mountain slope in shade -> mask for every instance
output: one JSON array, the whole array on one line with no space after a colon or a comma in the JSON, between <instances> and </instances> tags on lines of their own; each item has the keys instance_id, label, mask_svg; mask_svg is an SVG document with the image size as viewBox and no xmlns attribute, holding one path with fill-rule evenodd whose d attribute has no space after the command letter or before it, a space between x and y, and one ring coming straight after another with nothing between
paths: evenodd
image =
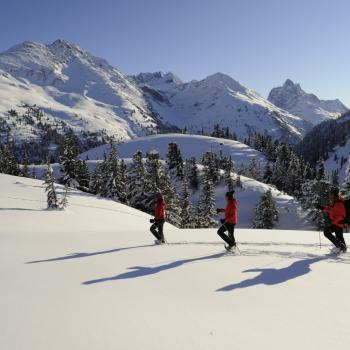
<instances>
[{"instance_id":1,"label":"mountain slope in shade","mask_svg":"<svg viewBox=\"0 0 350 350\"><path fill-rule=\"evenodd\" d=\"M337 99L335 100L321 100L313 94L307 93L303 90L299 84L295 84L289 79L287 79L283 86L272 89L268 97L268 100L275 105L293 114L301 117L314 125L318 124L326 120L338 118L341 114L345 113L348 109L342 102Z\"/></svg>"},{"instance_id":2,"label":"mountain slope in shade","mask_svg":"<svg viewBox=\"0 0 350 350\"><path fill-rule=\"evenodd\" d=\"M95 57L75 45L62 40L58 40L49 45L32 42L25 42L10 49L0 55L0 110L3 114L11 108L17 108L22 104L36 105L43 108L47 115L53 119L63 119L75 130L86 130L96 132L104 129L108 135L116 134L122 140L160 130L162 125L155 115L144 97L144 93L127 77L103 59Z\"/></svg>"},{"instance_id":3,"label":"mountain slope in shade","mask_svg":"<svg viewBox=\"0 0 350 350\"><path fill-rule=\"evenodd\" d=\"M214 74L202 80L185 83L171 73L164 74L158 73L144 73L134 77L134 81L143 89L153 108L163 120L194 132L202 130L211 132L214 125L218 124L222 127L228 127L241 138L248 136L251 132L267 133L276 138L291 142L299 141L311 125L299 117L291 114L275 106L266 100L253 90L245 87L227 75L220 73Z\"/></svg>"}]
</instances>

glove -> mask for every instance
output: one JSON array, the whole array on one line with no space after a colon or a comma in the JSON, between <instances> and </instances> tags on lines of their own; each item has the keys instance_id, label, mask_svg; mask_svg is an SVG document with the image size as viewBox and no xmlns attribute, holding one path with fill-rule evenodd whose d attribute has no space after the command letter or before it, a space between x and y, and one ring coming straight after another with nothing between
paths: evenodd
<instances>
[{"instance_id":1,"label":"glove","mask_svg":"<svg viewBox=\"0 0 350 350\"><path fill-rule=\"evenodd\" d=\"M220 219L221 224L224 224L225 223L225 219Z\"/></svg>"},{"instance_id":2,"label":"glove","mask_svg":"<svg viewBox=\"0 0 350 350\"><path fill-rule=\"evenodd\" d=\"M149 223L154 223L156 220L153 218L149 220L151 222Z\"/></svg>"},{"instance_id":3,"label":"glove","mask_svg":"<svg viewBox=\"0 0 350 350\"><path fill-rule=\"evenodd\" d=\"M221 209L219 208L216 209L217 214L221 212Z\"/></svg>"}]
</instances>

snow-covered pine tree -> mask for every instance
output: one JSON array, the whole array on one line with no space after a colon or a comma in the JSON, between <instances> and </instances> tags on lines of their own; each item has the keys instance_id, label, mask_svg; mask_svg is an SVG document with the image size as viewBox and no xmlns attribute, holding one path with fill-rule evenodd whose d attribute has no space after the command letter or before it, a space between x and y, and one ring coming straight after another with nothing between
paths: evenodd
<instances>
[{"instance_id":1,"label":"snow-covered pine tree","mask_svg":"<svg viewBox=\"0 0 350 350\"><path fill-rule=\"evenodd\" d=\"M199 187L198 167L197 166L195 157L192 157L186 161L186 171L188 175L189 186L193 191L197 191Z\"/></svg>"},{"instance_id":2,"label":"snow-covered pine tree","mask_svg":"<svg viewBox=\"0 0 350 350\"><path fill-rule=\"evenodd\" d=\"M79 184L79 189L82 190L87 191L89 186L90 178L90 177L86 160L77 160L76 163L76 179Z\"/></svg>"},{"instance_id":3,"label":"snow-covered pine tree","mask_svg":"<svg viewBox=\"0 0 350 350\"><path fill-rule=\"evenodd\" d=\"M63 197L60 199L59 204L58 204L60 208L65 209L67 207L68 203L68 186L69 185L65 184Z\"/></svg>"},{"instance_id":4,"label":"snow-covered pine tree","mask_svg":"<svg viewBox=\"0 0 350 350\"><path fill-rule=\"evenodd\" d=\"M241 175L239 174L237 174L235 182L235 187L238 188L242 189L243 188L243 184L241 180Z\"/></svg>"},{"instance_id":5,"label":"snow-covered pine tree","mask_svg":"<svg viewBox=\"0 0 350 350\"><path fill-rule=\"evenodd\" d=\"M255 217L253 221L253 228L269 229L273 229L274 225L278 220L278 212L275 205L272 195L271 190L267 190L261 197L260 201L257 205L255 209Z\"/></svg>"},{"instance_id":6,"label":"snow-covered pine tree","mask_svg":"<svg viewBox=\"0 0 350 350\"><path fill-rule=\"evenodd\" d=\"M10 175L19 176L20 174L20 169L18 165L14 154L12 145L8 144L6 144L1 153L0 166L1 171L6 174Z\"/></svg>"},{"instance_id":7,"label":"snow-covered pine tree","mask_svg":"<svg viewBox=\"0 0 350 350\"><path fill-rule=\"evenodd\" d=\"M104 195L108 198L114 199L118 199L119 197L118 188L120 180L120 173L119 164L116 146L114 141L112 140L110 143L110 150L108 159L106 164L107 172L107 177L108 179L106 185L106 195Z\"/></svg>"},{"instance_id":8,"label":"snow-covered pine tree","mask_svg":"<svg viewBox=\"0 0 350 350\"><path fill-rule=\"evenodd\" d=\"M199 199L200 203L198 207L202 210L198 213L201 217L198 219L202 223L202 227L208 228L211 227L215 227L217 224L216 220L214 219L216 215L215 201L214 188L210 171L207 166L204 166L203 172L202 189L202 193Z\"/></svg>"},{"instance_id":9,"label":"snow-covered pine tree","mask_svg":"<svg viewBox=\"0 0 350 350\"><path fill-rule=\"evenodd\" d=\"M149 213L153 213L154 209L154 203L155 193L160 192L160 180L163 174L162 163L161 165L159 153L155 150L148 153L145 165L145 198L144 205L145 211Z\"/></svg>"},{"instance_id":10,"label":"snow-covered pine tree","mask_svg":"<svg viewBox=\"0 0 350 350\"><path fill-rule=\"evenodd\" d=\"M329 200L332 186L329 181L323 180L318 181L315 179L305 181L302 185L300 199L299 199L304 209L308 210L308 218L314 222L318 229L323 229L325 222L325 217L323 211L316 208L318 205L325 206L329 205Z\"/></svg>"},{"instance_id":11,"label":"snow-covered pine tree","mask_svg":"<svg viewBox=\"0 0 350 350\"><path fill-rule=\"evenodd\" d=\"M342 185L342 190L345 196L348 197L350 196L350 156L349 154L347 161L347 166L345 172L345 177L344 181Z\"/></svg>"},{"instance_id":12,"label":"snow-covered pine tree","mask_svg":"<svg viewBox=\"0 0 350 350\"><path fill-rule=\"evenodd\" d=\"M339 188L339 170L337 169L333 170L332 169L331 178L331 183L333 187Z\"/></svg>"},{"instance_id":13,"label":"snow-covered pine tree","mask_svg":"<svg viewBox=\"0 0 350 350\"><path fill-rule=\"evenodd\" d=\"M28 154L26 149L25 147L22 153L22 165L20 175L23 177L30 177L29 172L29 161Z\"/></svg>"},{"instance_id":14,"label":"snow-covered pine tree","mask_svg":"<svg viewBox=\"0 0 350 350\"><path fill-rule=\"evenodd\" d=\"M79 183L77 180L77 162L76 158L78 154L77 146L76 145L76 141L74 133L71 131L65 136L65 141L63 153L61 157L60 156L60 161L62 165L62 170L63 175L61 179L62 183L68 185L68 187L79 188Z\"/></svg>"},{"instance_id":15,"label":"snow-covered pine tree","mask_svg":"<svg viewBox=\"0 0 350 350\"><path fill-rule=\"evenodd\" d=\"M104 179L103 175L104 175L103 163L102 162L97 164L93 173L90 180L89 186L90 192L96 195L102 195L102 194L104 190Z\"/></svg>"},{"instance_id":16,"label":"snow-covered pine tree","mask_svg":"<svg viewBox=\"0 0 350 350\"><path fill-rule=\"evenodd\" d=\"M118 193L118 197L119 201L123 203L127 203L127 177L126 173L127 171L127 167L124 161L124 159L123 158L120 162L119 167L119 180L117 186Z\"/></svg>"},{"instance_id":17,"label":"snow-covered pine tree","mask_svg":"<svg viewBox=\"0 0 350 350\"><path fill-rule=\"evenodd\" d=\"M216 155L216 154L211 151L207 151L203 156L202 159L203 159L202 163L206 168L207 166L207 172L213 184L217 184L220 180L220 176L219 165L220 162Z\"/></svg>"},{"instance_id":18,"label":"snow-covered pine tree","mask_svg":"<svg viewBox=\"0 0 350 350\"><path fill-rule=\"evenodd\" d=\"M270 162L268 161L266 161L264 169L263 181L267 184L269 184L271 180L272 174L271 165L270 167Z\"/></svg>"},{"instance_id":19,"label":"snow-covered pine tree","mask_svg":"<svg viewBox=\"0 0 350 350\"><path fill-rule=\"evenodd\" d=\"M261 177L260 170L259 166L255 158L252 158L248 168L248 176L258 181L261 181Z\"/></svg>"},{"instance_id":20,"label":"snow-covered pine tree","mask_svg":"<svg viewBox=\"0 0 350 350\"><path fill-rule=\"evenodd\" d=\"M135 208L145 211L145 201L146 197L145 190L145 169L142 158L143 158L141 151L137 151L133 156L133 160L131 165L127 173L127 199L130 205Z\"/></svg>"},{"instance_id":21,"label":"snow-covered pine tree","mask_svg":"<svg viewBox=\"0 0 350 350\"><path fill-rule=\"evenodd\" d=\"M193 228L194 226L193 213L193 209L188 186L188 176L186 171L185 171L182 183L182 187L180 199L181 205L181 211L180 215L181 219L180 227L183 228Z\"/></svg>"},{"instance_id":22,"label":"snow-covered pine tree","mask_svg":"<svg viewBox=\"0 0 350 350\"><path fill-rule=\"evenodd\" d=\"M177 227L181 227L181 215L180 200L175 188L171 183L170 175L167 173L162 173L160 177L159 187L164 197L166 205L167 220L172 224Z\"/></svg>"},{"instance_id":23,"label":"snow-covered pine tree","mask_svg":"<svg viewBox=\"0 0 350 350\"><path fill-rule=\"evenodd\" d=\"M47 208L49 209L53 209L58 208L58 201L54 183L54 181L53 170L48 160L47 166L45 182L45 191L47 194Z\"/></svg>"},{"instance_id":24,"label":"snow-covered pine tree","mask_svg":"<svg viewBox=\"0 0 350 350\"><path fill-rule=\"evenodd\" d=\"M172 142L168 144L168 150L166 163L171 177L173 179L177 178L182 179L183 175L183 160L181 154L181 152L176 143Z\"/></svg>"},{"instance_id":25,"label":"snow-covered pine tree","mask_svg":"<svg viewBox=\"0 0 350 350\"><path fill-rule=\"evenodd\" d=\"M228 189L228 191L230 191L234 190L235 186L235 182L232 177L232 174L234 170L234 167L231 156L230 157L225 163L224 174L224 180L226 185Z\"/></svg>"}]
</instances>

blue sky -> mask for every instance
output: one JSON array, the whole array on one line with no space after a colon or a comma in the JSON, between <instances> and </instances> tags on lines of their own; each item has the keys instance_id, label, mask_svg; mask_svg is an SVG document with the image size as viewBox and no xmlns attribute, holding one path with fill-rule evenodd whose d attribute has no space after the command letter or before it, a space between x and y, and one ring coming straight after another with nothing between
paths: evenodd
<instances>
[{"instance_id":1,"label":"blue sky","mask_svg":"<svg viewBox=\"0 0 350 350\"><path fill-rule=\"evenodd\" d=\"M350 107L350 74L349 70L350 54L350 27L349 23L350 1L346 0L175 0L102 0L96 1L68 0L1 0L0 23L0 51L26 40L50 43L59 37L75 43L97 56L103 57L123 72L130 74L151 71L171 71L184 80L200 79L219 71L229 75L266 96L272 87L279 86L288 78L300 83L306 91L315 93L321 98L339 98Z\"/></svg>"}]
</instances>

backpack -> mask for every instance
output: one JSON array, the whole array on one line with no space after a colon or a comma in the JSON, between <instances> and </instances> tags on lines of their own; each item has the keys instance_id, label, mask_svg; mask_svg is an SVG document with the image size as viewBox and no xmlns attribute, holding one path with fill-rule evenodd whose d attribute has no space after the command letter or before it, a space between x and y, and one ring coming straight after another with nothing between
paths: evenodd
<instances>
[{"instance_id":1,"label":"backpack","mask_svg":"<svg viewBox=\"0 0 350 350\"><path fill-rule=\"evenodd\" d=\"M344 199L344 203L346 215L344 221L344 223L349 224L350 224L350 198L349 198L345 200Z\"/></svg>"}]
</instances>

